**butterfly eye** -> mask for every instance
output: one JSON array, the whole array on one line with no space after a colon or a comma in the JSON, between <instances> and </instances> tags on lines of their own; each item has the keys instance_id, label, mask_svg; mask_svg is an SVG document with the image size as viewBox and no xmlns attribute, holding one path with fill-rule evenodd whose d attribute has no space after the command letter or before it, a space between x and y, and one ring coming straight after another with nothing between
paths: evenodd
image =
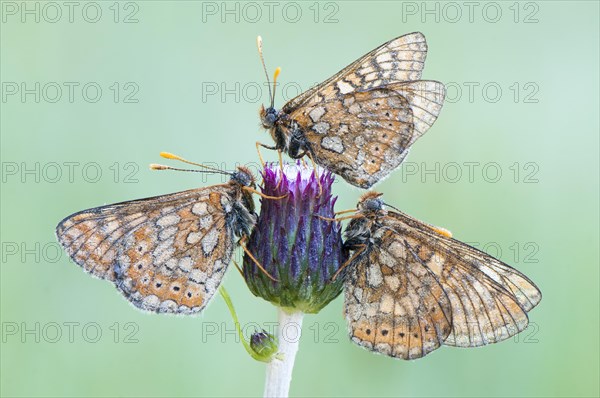
<instances>
[{"instance_id":1,"label":"butterfly eye","mask_svg":"<svg viewBox=\"0 0 600 398\"><path fill-rule=\"evenodd\" d=\"M368 199L364 201L362 206L364 211L377 211L382 210L383 206L383 203L381 199L377 198L372 198L374 199Z\"/></svg>"},{"instance_id":2,"label":"butterfly eye","mask_svg":"<svg viewBox=\"0 0 600 398\"><path fill-rule=\"evenodd\" d=\"M265 114L263 118L263 125L267 128L273 127L278 118L277 116L277 112L274 108L270 107L268 109L267 107Z\"/></svg>"}]
</instances>

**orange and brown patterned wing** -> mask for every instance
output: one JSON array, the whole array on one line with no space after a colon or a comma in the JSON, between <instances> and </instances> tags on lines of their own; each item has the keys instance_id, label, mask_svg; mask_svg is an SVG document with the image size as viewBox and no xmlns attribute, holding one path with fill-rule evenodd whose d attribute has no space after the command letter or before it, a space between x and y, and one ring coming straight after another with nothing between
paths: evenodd
<instances>
[{"instance_id":1,"label":"orange and brown patterned wing","mask_svg":"<svg viewBox=\"0 0 600 398\"><path fill-rule=\"evenodd\" d=\"M194 313L203 309L216 290L230 261L234 245L233 234L226 220L231 207L232 189L229 185L222 185L105 206L83 211L68 217L59 224L56 231L58 240L73 260L94 276L112 281L128 300L142 310L172 313Z\"/></svg>"},{"instance_id":2,"label":"orange and brown patterned wing","mask_svg":"<svg viewBox=\"0 0 600 398\"><path fill-rule=\"evenodd\" d=\"M414 359L422 357L436 349L445 341L452 329L452 314L450 301L440 283L430 269L419 260L401 237L388 230L382 238L380 245L373 245L362 255L353 264L345 286L345 312L350 331L351 339L360 346L390 356L405 359Z\"/></svg>"},{"instance_id":3,"label":"orange and brown patterned wing","mask_svg":"<svg viewBox=\"0 0 600 398\"><path fill-rule=\"evenodd\" d=\"M534 283L518 271L496 259L459 241L439 233L431 226L402 213L390 212L384 219L382 227L385 231L391 231L406 242L406 246L416 259L429 269L442 286L450 302L452 310L452 329L445 341L445 345L465 347L479 346L504 340L524 330L528 324L527 312L537 305L541 299L541 293Z\"/></svg>"},{"instance_id":4,"label":"orange and brown patterned wing","mask_svg":"<svg viewBox=\"0 0 600 398\"><path fill-rule=\"evenodd\" d=\"M420 80L427 52L427 46L425 38L421 32L414 32L394 39L387 42L358 59L322 83L304 92L287 103L282 108L283 112L289 114L299 108L309 106L324 99L358 89L364 90L388 85L393 83Z\"/></svg>"},{"instance_id":5,"label":"orange and brown patterned wing","mask_svg":"<svg viewBox=\"0 0 600 398\"><path fill-rule=\"evenodd\" d=\"M417 82L397 83L385 87L347 93L340 97L334 96L299 110L290 116L301 126L316 163L339 175L352 184L364 188L368 188L387 176L402 163L415 140L427 131L435 121L442 107L445 92L442 84L434 81L415 81Z\"/></svg>"}]
</instances>

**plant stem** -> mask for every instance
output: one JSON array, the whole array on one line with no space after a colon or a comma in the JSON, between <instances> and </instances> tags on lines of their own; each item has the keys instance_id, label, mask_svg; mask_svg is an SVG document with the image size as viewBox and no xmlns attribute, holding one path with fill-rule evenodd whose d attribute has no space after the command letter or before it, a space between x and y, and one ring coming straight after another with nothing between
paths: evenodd
<instances>
[{"instance_id":1,"label":"plant stem","mask_svg":"<svg viewBox=\"0 0 600 398\"><path fill-rule=\"evenodd\" d=\"M302 320L304 314L300 312L287 313L278 307L278 332L279 351L283 356L282 360L275 359L267 364L266 378L264 394L264 398L283 398L288 397L289 391L296 354L298 350L301 333Z\"/></svg>"},{"instance_id":2,"label":"plant stem","mask_svg":"<svg viewBox=\"0 0 600 398\"><path fill-rule=\"evenodd\" d=\"M259 361L265 362L264 359L260 358L251 348L249 344L246 340L242 332L238 318L234 307L230 297L228 293L223 285L220 285L219 291L227 306L234 321L234 324L239 337L245 349L250 356L256 360Z\"/></svg>"}]
</instances>

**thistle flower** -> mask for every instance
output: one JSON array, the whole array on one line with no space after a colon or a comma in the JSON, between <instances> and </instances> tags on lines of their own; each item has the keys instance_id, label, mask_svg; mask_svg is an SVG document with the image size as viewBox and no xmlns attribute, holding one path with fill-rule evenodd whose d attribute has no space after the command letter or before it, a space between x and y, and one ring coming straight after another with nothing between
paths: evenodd
<instances>
[{"instance_id":1,"label":"thistle flower","mask_svg":"<svg viewBox=\"0 0 600 398\"><path fill-rule=\"evenodd\" d=\"M244 277L252 293L290 312L301 311L305 313L317 313L341 293L344 277L343 270L334 280L334 276L349 256L342 244L341 225L337 222L323 218L335 218L334 207L337 197L333 197L331 192L334 176L328 172L321 173L318 182L313 169L299 163L295 165L287 165L282 173L278 164L266 165L263 174L264 185L261 190L265 195L284 198L278 199L261 199L261 211L248 243L248 251L252 253L256 260L275 281L263 272L247 253L244 257Z\"/></svg>"}]
</instances>

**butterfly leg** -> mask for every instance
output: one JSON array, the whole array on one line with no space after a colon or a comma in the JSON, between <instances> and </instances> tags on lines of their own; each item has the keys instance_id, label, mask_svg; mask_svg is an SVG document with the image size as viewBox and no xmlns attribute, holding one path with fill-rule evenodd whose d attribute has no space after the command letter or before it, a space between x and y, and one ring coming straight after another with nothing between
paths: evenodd
<instances>
[{"instance_id":1,"label":"butterfly leg","mask_svg":"<svg viewBox=\"0 0 600 398\"><path fill-rule=\"evenodd\" d=\"M238 243L243 250L252 260L257 266L267 277L276 282L280 281L279 280L270 275L266 270L247 248L245 244L248 238L247 235L243 235L239 241Z\"/></svg>"},{"instance_id":2,"label":"butterfly leg","mask_svg":"<svg viewBox=\"0 0 600 398\"><path fill-rule=\"evenodd\" d=\"M282 151L281 149L277 149L278 153L279 163L281 175L281 177L275 188L277 190L283 180L284 173L283 164Z\"/></svg>"},{"instance_id":3,"label":"butterfly leg","mask_svg":"<svg viewBox=\"0 0 600 398\"><path fill-rule=\"evenodd\" d=\"M359 218L363 216L361 215L356 214L354 215L337 218L330 218L319 215L313 215L316 216L316 217L326 221L335 222L340 222L344 220L351 219Z\"/></svg>"},{"instance_id":4,"label":"butterfly leg","mask_svg":"<svg viewBox=\"0 0 600 398\"><path fill-rule=\"evenodd\" d=\"M349 209L347 210L346 210L335 212L336 215L348 213L355 212L359 211L356 209Z\"/></svg>"},{"instance_id":5,"label":"butterfly leg","mask_svg":"<svg viewBox=\"0 0 600 398\"><path fill-rule=\"evenodd\" d=\"M260 147L261 147L272 150L276 150L280 151L281 150L274 146L269 146L258 141L256 143L256 149L263 169L265 168L265 164L264 160L260 151Z\"/></svg>"},{"instance_id":6,"label":"butterfly leg","mask_svg":"<svg viewBox=\"0 0 600 398\"><path fill-rule=\"evenodd\" d=\"M279 196L278 197L266 195L250 187L246 186L245 185L242 189L258 195L266 199L279 200L280 200L288 196L287 192L285 195Z\"/></svg>"},{"instance_id":7,"label":"butterfly leg","mask_svg":"<svg viewBox=\"0 0 600 398\"><path fill-rule=\"evenodd\" d=\"M294 159L301 159L306 167L306 165L303 160L304 156L308 156L312 164L319 189L319 193L317 196L317 198L321 196L322 192L322 187L319 174L318 173L318 169L311 152L307 142L303 135L300 131L296 131L296 132L292 134L288 150L288 155Z\"/></svg>"},{"instance_id":8,"label":"butterfly leg","mask_svg":"<svg viewBox=\"0 0 600 398\"><path fill-rule=\"evenodd\" d=\"M356 245L356 247L361 247L340 267L332 277L331 279L332 283L342 271L344 269L356 258L366 250L367 246L366 244L359 244L361 245Z\"/></svg>"},{"instance_id":9,"label":"butterfly leg","mask_svg":"<svg viewBox=\"0 0 600 398\"><path fill-rule=\"evenodd\" d=\"M236 268L242 277L244 277L243 271L241 267L239 266L235 260L232 260L233 263Z\"/></svg>"},{"instance_id":10,"label":"butterfly leg","mask_svg":"<svg viewBox=\"0 0 600 398\"><path fill-rule=\"evenodd\" d=\"M317 166L314 160L312 155L309 151L305 151L306 156L307 155L311 162L314 170L315 176L319 189L319 193L317 196L318 199L321 195L323 191Z\"/></svg>"}]
</instances>

